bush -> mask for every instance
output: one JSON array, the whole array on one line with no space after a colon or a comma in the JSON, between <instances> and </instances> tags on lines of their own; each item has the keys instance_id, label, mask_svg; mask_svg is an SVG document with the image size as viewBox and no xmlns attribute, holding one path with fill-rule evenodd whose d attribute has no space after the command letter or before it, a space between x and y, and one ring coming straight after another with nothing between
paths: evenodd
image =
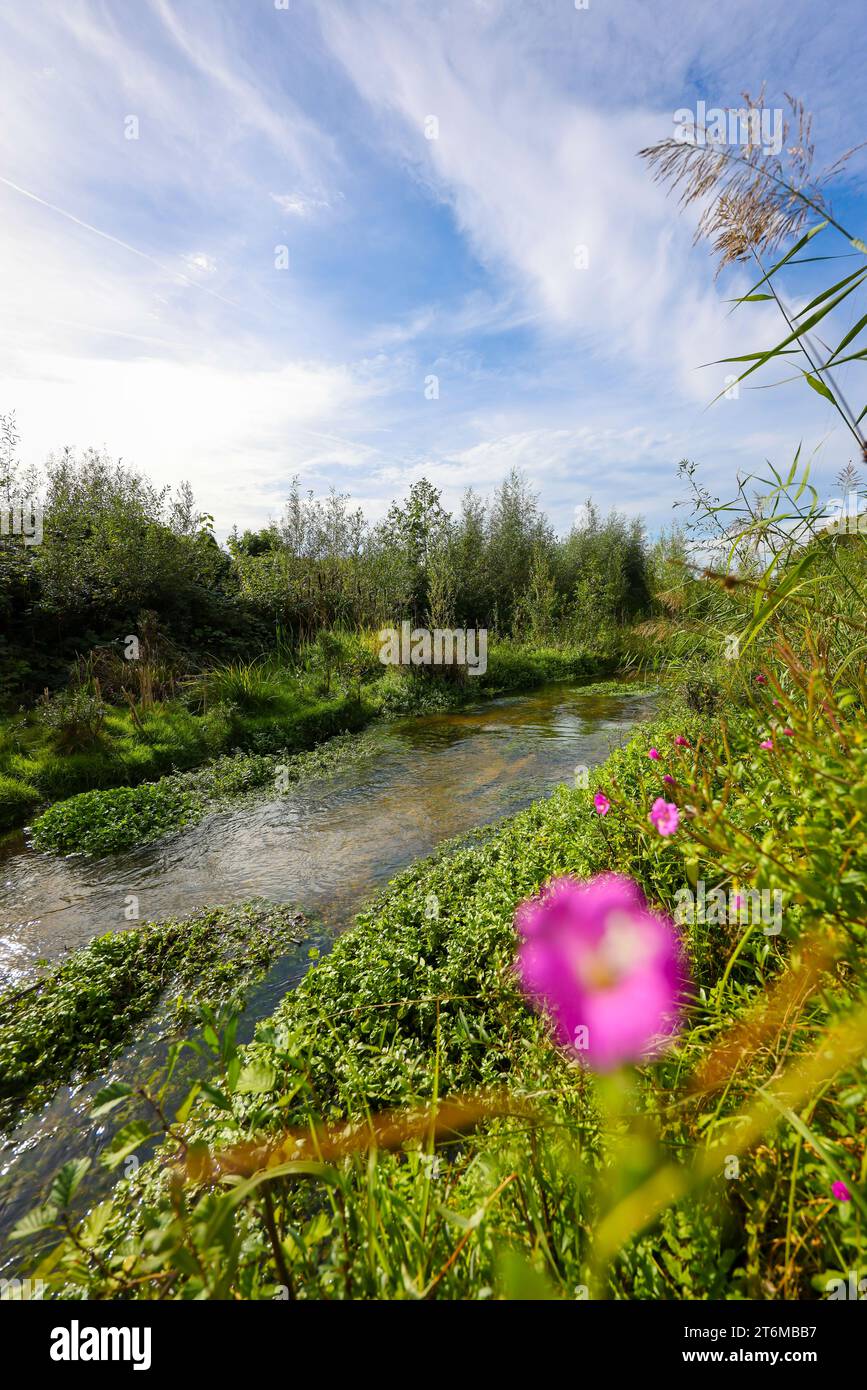
<instances>
[{"instance_id":1,"label":"bush","mask_svg":"<svg viewBox=\"0 0 867 1390\"><path fill-rule=\"evenodd\" d=\"M80 687L76 687L61 693L46 701L40 708L40 716L54 746L61 752L77 752L91 749L100 742L106 714L106 707L100 696Z\"/></svg>"}]
</instances>

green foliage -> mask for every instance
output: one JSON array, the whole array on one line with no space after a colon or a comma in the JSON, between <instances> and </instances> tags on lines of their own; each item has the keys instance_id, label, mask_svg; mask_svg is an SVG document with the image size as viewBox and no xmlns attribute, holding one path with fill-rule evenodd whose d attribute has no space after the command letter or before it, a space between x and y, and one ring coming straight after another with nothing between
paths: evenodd
<instances>
[{"instance_id":1,"label":"green foliage","mask_svg":"<svg viewBox=\"0 0 867 1390\"><path fill-rule=\"evenodd\" d=\"M145 843L186 824L194 815L195 801L176 778L164 778L159 783L83 793L51 806L33 822L33 844L36 849L49 849L62 853L80 852L91 855L99 855Z\"/></svg>"},{"instance_id":2,"label":"green foliage","mask_svg":"<svg viewBox=\"0 0 867 1390\"><path fill-rule=\"evenodd\" d=\"M174 1000L173 1027L189 1023L203 1004L239 1004L241 986L260 975L276 956L300 939L300 917L285 907L250 902L229 908L210 907L183 921L170 921L103 935L67 957L32 987L0 993L0 1121L5 1126L22 1111L43 1104L60 1084L75 1075L82 1077L101 1067L129 1040L136 1025L151 1015L160 999Z\"/></svg>"},{"instance_id":3,"label":"green foliage","mask_svg":"<svg viewBox=\"0 0 867 1390\"><path fill-rule=\"evenodd\" d=\"M40 799L38 790L26 781L0 774L0 831L12 828L24 821L35 808Z\"/></svg>"},{"instance_id":4,"label":"green foliage","mask_svg":"<svg viewBox=\"0 0 867 1390\"><path fill-rule=\"evenodd\" d=\"M314 749L300 753L237 753L225 756L192 772L171 775L151 784L85 793L57 803L34 820L32 832L35 849L103 856L147 843L198 821L206 814L239 797L262 790L283 791L303 780L332 773L369 754L369 745L363 736L337 735Z\"/></svg>"},{"instance_id":5,"label":"green foliage","mask_svg":"<svg viewBox=\"0 0 867 1390\"><path fill-rule=\"evenodd\" d=\"M862 1217L864 1072L856 1054L827 1065L817 1088L802 1095L778 1086L779 1072L823 1059L817 1040L856 1016L867 935L867 845L860 808L867 803L867 732L857 705L839 706L817 672L803 680L795 669L779 674L709 720L676 703L600 768L587 789L560 788L551 798L401 873L283 1001L245 1049L212 1022L197 1045L212 1074L188 1094L168 1126L142 1122L126 1096L106 1097L121 1127L107 1164L162 1133L164 1153L110 1199L92 1261L65 1233L43 1267L55 1293L155 1296L169 1283L174 1297L450 1298L587 1296L702 1298L808 1296L833 1274L867 1259ZM542 1020L525 1007L512 973L514 908L554 874L592 875L614 866L638 880L650 901L671 913L683 888L696 882L783 893L782 932L768 935L751 919L694 920L683 926L695 988L688 1027L669 1057L620 1081L593 1081L552 1046ZM830 956L785 1023L749 1033L735 1071L725 1061L732 1036L801 970L818 943ZM679 834L663 840L648 822L648 808L663 789L682 808ZM446 1096L461 1098L470 1132L436 1131L431 1107ZM762 1112L759 1143L743 1141L747 1120L773 1089L793 1100ZM372 1140L370 1115L394 1113L398 1142ZM854 1207L830 1199L830 1184L841 1174L854 1194ZM592 810L597 785L613 802L604 819ZM671 1196L643 1211L643 1185ZM720 1176L731 1155L741 1156L737 1181ZM186 1186L163 1169L164 1162L187 1169ZM208 1174L217 1153L228 1154L229 1169ZM817 1236L813 1212L826 1212ZM306 1138L317 1125L316 1152Z\"/></svg>"},{"instance_id":6,"label":"green foliage","mask_svg":"<svg viewBox=\"0 0 867 1390\"><path fill-rule=\"evenodd\" d=\"M49 732L52 744L61 752L77 752L88 749L99 743L102 733L107 709L99 696L79 687L61 692L41 706L39 713L44 725Z\"/></svg>"},{"instance_id":7,"label":"green foliage","mask_svg":"<svg viewBox=\"0 0 867 1390\"><path fill-rule=\"evenodd\" d=\"M216 704L236 708L245 713L262 713L274 708L285 694L285 688L277 672L268 668L261 660L247 663L237 662L214 668L191 682L189 689L190 700L204 711Z\"/></svg>"}]
</instances>

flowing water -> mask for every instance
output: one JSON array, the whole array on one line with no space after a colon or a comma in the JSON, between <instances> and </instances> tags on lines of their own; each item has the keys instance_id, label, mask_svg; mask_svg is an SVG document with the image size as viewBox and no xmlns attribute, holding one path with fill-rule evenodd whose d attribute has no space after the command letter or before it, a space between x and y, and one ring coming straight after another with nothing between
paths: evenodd
<instances>
[{"instance_id":1,"label":"flowing water","mask_svg":"<svg viewBox=\"0 0 867 1390\"><path fill-rule=\"evenodd\" d=\"M563 784L575 785L576 768L597 766L651 709L652 702L640 688L628 695L583 694L579 685L555 684L524 696L499 699L475 708L378 727L368 735L369 753L342 771L299 785L283 795L247 800L152 845L96 861L36 854L15 843L0 864L0 987L26 985L40 961L53 960L102 933L136 926L124 916L130 897L137 897L141 921L188 916L201 906L255 897L296 905L315 921L312 938L276 964L247 1004L244 1035L305 972L310 944L325 946L350 923L363 901L402 868L446 840L511 814ZM34 1203L45 1181L69 1158L97 1154L112 1130L89 1122L86 1116L99 1081L60 1089L52 1102L21 1124L0 1150L0 1231ZM116 1063L111 1074L129 1077L157 1064L166 1049L156 1020Z\"/></svg>"}]
</instances>

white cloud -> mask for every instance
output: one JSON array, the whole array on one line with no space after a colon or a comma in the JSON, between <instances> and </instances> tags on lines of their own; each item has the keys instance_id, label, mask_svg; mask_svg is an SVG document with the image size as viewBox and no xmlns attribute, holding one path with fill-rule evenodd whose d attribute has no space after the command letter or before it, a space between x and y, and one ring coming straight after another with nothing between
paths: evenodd
<instances>
[{"instance_id":1,"label":"white cloud","mask_svg":"<svg viewBox=\"0 0 867 1390\"><path fill-rule=\"evenodd\" d=\"M347 459L346 444L323 449L318 431L337 414L357 420L367 394L350 370L308 362L295 362L270 370L168 361L145 357L126 362L103 358L54 357L42 354L36 363L21 363L15 398L18 425L29 457L42 458L61 445L99 446L148 473L159 485L188 479L223 527L230 519L255 525L269 508L278 508L293 473L307 468L313 458L324 473L333 459L342 465ZM51 415L45 415L45 399L50 381Z\"/></svg>"},{"instance_id":2,"label":"white cloud","mask_svg":"<svg viewBox=\"0 0 867 1390\"><path fill-rule=\"evenodd\" d=\"M307 218L321 210L328 209L332 206L327 199L316 197L299 192L283 194L271 193L271 197L284 214L301 218Z\"/></svg>"},{"instance_id":3,"label":"white cloud","mask_svg":"<svg viewBox=\"0 0 867 1390\"><path fill-rule=\"evenodd\" d=\"M683 393L699 401L708 395L693 371L698 362L735 352L739 341L720 294L710 285L707 259L690 257L691 228L681 221L636 155L639 148L668 131L670 114L577 97L551 81L532 55L515 43L513 30L494 26L498 6L483 12L450 8L447 22L424 5L380 3L363 11L332 0L322 8L323 31L363 96L384 119L387 135L418 177L451 204L456 220L493 276L516 286L556 333L577 333L589 352L670 373ZM438 117L439 138L424 139L424 120L432 112ZM577 247L587 247L589 267L576 268Z\"/></svg>"}]
</instances>

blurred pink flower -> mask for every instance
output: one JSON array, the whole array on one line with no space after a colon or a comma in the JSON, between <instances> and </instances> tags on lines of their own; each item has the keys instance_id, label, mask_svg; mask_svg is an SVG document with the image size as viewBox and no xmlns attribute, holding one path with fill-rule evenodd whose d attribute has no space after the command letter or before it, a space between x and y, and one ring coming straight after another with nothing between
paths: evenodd
<instances>
[{"instance_id":1,"label":"blurred pink flower","mask_svg":"<svg viewBox=\"0 0 867 1390\"><path fill-rule=\"evenodd\" d=\"M670 785L675 785L675 778L669 774L665 774L662 779L663 783Z\"/></svg>"},{"instance_id":2,"label":"blurred pink flower","mask_svg":"<svg viewBox=\"0 0 867 1390\"><path fill-rule=\"evenodd\" d=\"M686 747L690 747L689 741L685 737L681 735L677 735L674 741L676 746Z\"/></svg>"},{"instance_id":3,"label":"blurred pink flower","mask_svg":"<svg viewBox=\"0 0 867 1390\"><path fill-rule=\"evenodd\" d=\"M521 939L515 966L522 988L536 1008L546 1011L551 1019L557 1041L580 1056L593 1070L608 1071L627 1061L649 1060L663 1049L677 1029L688 981L676 928L671 920L650 910L638 886L626 877L604 874L582 883L566 876L552 880L539 896L520 905L514 923Z\"/></svg>"},{"instance_id":4,"label":"blurred pink flower","mask_svg":"<svg viewBox=\"0 0 867 1390\"><path fill-rule=\"evenodd\" d=\"M594 797L594 806L597 813L601 816L606 815L610 809L611 804L609 800L602 791L597 791Z\"/></svg>"},{"instance_id":5,"label":"blurred pink flower","mask_svg":"<svg viewBox=\"0 0 867 1390\"><path fill-rule=\"evenodd\" d=\"M660 836L670 836L677 831L680 819L680 813L676 804L667 802L660 796L654 802L648 818L655 826Z\"/></svg>"},{"instance_id":6,"label":"blurred pink flower","mask_svg":"<svg viewBox=\"0 0 867 1390\"><path fill-rule=\"evenodd\" d=\"M757 674L754 679L756 683L764 685L767 684L767 677L762 674Z\"/></svg>"},{"instance_id":7,"label":"blurred pink flower","mask_svg":"<svg viewBox=\"0 0 867 1390\"><path fill-rule=\"evenodd\" d=\"M793 729L787 727L782 730L782 735L789 737L794 737L795 735Z\"/></svg>"},{"instance_id":8,"label":"blurred pink flower","mask_svg":"<svg viewBox=\"0 0 867 1390\"><path fill-rule=\"evenodd\" d=\"M647 756L652 760L658 760L660 757L659 751L654 747L648 751Z\"/></svg>"},{"instance_id":9,"label":"blurred pink flower","mask_svg":"<svg viewBox=\"0 0 867 1390\"><path fill-rule=\"evenodd\" d=\"M765 750L773 750L774 746L772 738L769 738L762 741L759 746Z\"/></svg>"},{"instance_id":10,"label":"blurred pink flower","mask_svg":"<svg viewBox=\"0 0 867 1390\"><path fill-rule=\"evenodd\" d=\"M851 1200L851 1193L847 1186L844 1182L838 1180L833 1183L832 1188L832 1194L836 1200L843 1202L847 1202Z\"/></svg>"}]
</instances>

